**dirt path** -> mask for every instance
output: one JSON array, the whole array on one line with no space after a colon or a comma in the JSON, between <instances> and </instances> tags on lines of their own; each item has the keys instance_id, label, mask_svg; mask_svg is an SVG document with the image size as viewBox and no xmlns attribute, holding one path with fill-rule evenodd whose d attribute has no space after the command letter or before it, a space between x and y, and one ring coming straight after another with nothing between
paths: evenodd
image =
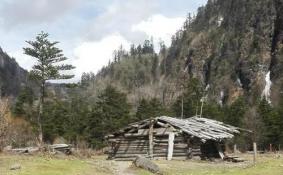
<instances>
[{"instance_id":1,"label":"dirt path","mask_svg":"<svg viewBox=\"0 0 283 175\"><path fill-rule=\"evenodd\" d=\"M131 161L116 161L112 160L98 159L100 160L96 160L88 161L89 164L94 165L97 169L98 167L99 171L104 172L103 174L116 175L134 175L136 174L132 168L131 169L132 163Z\"/></svg>"},{"instance_id":2,"label":"dirt path","mask_svg":"<svg viewBox=\"0 0 283 175\"><path fill-rule=\"evenodd\" d=\"M124 161L117 161L117 162L115 161L116 166L115 167L115 171L116 169L115 175L135 175L131 169L132 162Z\"/></svg>"}]
</instances>

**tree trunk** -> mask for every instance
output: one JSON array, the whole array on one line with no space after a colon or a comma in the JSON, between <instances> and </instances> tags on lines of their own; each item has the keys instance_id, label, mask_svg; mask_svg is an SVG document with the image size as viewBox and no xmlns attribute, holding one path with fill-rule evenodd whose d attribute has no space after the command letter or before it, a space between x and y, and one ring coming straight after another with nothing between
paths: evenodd
<instances>
[{"instance_id":1,"label":"tree trunk","mask_svg":"<svg viewBox=\"0 0 283 175\"><path fill-rule=\"evenodd\" d=\"M39 146L41 147L43 143L43 134L42 123L43 109L44 101L45 85L45 81L42 81L41 87L41 91L39 105L38 123L38 132Z\"/></svg>"}]
</instances>

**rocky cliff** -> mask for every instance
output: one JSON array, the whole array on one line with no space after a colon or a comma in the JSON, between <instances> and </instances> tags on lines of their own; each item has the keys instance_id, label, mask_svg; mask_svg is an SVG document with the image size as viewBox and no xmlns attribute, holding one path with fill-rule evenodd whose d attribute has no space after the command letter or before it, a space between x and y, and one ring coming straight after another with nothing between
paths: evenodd
<instances>
[{"instance_id":1,"label":"rocky cliff","mask_svg":"<svg viewBox=\"0 0 283 175\"><path fill-rule=\"evenodd\" d=\"M182 90L181 86L193 77L197 78L201 81L203 88L207 90L207 93L210 100L216 101L220 104L229 104L240 96L245 96L251 104L255 103L259 98L265 98L273 104L277 104L279 95L282 91L283 49L283 13L283 0L208 0L207 5L199 8L196 17L189 16L185 22L184 27L177 32L172 38L172 45L167 49L162 50L157 57L155 55L139 53L139 47L119 61L111 64L101 70L95 78L94 83L90 86L91 92L96 92L92 89L100 89L106 85L111 84L116 86L121 90L127 92L131 102L135 103L145 97L156 97L170 103L175 100ZM157 68L153 71L153 67L157 59Z\"/></svg>"},{"instance_id":2,"label":"rocky cliff","mask_svg":"<svg viewBox=\"0 0 283 175\"><path fill-rule=\"evenodd\" d=\"M200 78L205 86L210 87L210 96L221 103L228 103L232 101L240 95L244 95L248 97L252 103L260 96L273 103L277 103L278 94L282 88L282 82L281 75L283 67L282 62L282 41L283 37L282 18L283 18L282 11L283 5L281 0L242 0L238 1L228 0L209 0L206 6L199 9L198 14L194 21L181 32L177 44L181 49L180 55L176 58L172 58L174 61L185 57L190 64L187 72L192 76Z\"/></svg>"},{"instance_id":3,"label":"rocky cliff","mask_svg":"<svg viewBox=\"0 0 283 175\"><path fill-rule=\"evenodd\" d=\"M19 93L21 85L22 86L26 82L27 76L27 71L20 67L17 62L6 53L0 48L0 88L1 96L15 96Z\"/></svg>"}]
</instances>

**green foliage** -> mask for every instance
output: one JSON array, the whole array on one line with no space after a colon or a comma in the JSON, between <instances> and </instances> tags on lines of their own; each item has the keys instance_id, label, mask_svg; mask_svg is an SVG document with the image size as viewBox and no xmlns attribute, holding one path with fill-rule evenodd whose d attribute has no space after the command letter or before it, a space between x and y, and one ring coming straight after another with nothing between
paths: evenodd
<instances>
[{"instance_id":1,"label":"green foliage","mask_svg":"<svg viewBox=\"0 0 283 175\"><path fill-rule=\"evenodd\" d=\"M274 144L278 145L280 142L280 136L282 136L281 132L282 126L283 128L281 118L277 110L269 104L265 98L263 98L260 102L258 106L258 112L263 122L264 126L262 135L264 142L266 148L269 144Z\"/></svg>"},{"instance_id":2,"label":"green foliage","mask_svg":"<svg viewBox=\"0 0 283 175\"><path fill-rule=\"evenodd\" d=\"M151 74L152 72L153 80L155 81L157 79L157 75L158 69L159 60L157 55L154 55L152 63Z\"/></svg>"},{"instance_id":3,"label":"green foliage","mask_svg":"<svg viewBox=\"0 0 283 175\"><path fill-rule=\"evenodd\" d=\"M157 117L168 114L168 112L164 106L162 104L157 98L154 98L150 100L143 99L141 100L137 109L136 116L136 120L143 120L145 119Z\"/></svg>"},{"instance_id":4,"label":"green foliage","mask_svg":"<svg viewBox=\"0 0 283 175\"><path fill-rule=\"evenodd\" d=\"M17 98L12 110L15 115L26 115L30 112L27 111L32 107L34 100L34 94L31 88L26 86L27 87L22 88Z\"/></svg>"},{"instance_id":5,"label":"green foliage","mask_svg":"<svg viewBox=\"0 0 283 175\"><path fill-rule=\"evenodd\" d=\"M198 79L193 78L191 79L190 79L185 89L185 92L178 98L174 104L173 103L172 109L175 113L176 116L181 116L182 102L182 98L183 100L183 113L185 117L190 117L196 115L197 113L200 114L200 108L201 104L200 101L203 96L203 89Z\"/></svg>"},{"instance_id":6,"label":"green foliage","mask_svg":"<svg viewBox=\"0 0 283 175\"><path fill-rule=\"evenodd\" d=\"M73 75L66 75L60 74L59 70L60 71L65 70L70 70L74 68L72 65L64 64L59 65L55 63L59 63L68 59L62 54L62 50L54 46L60 42L54 41L56 42L50 42L48 39L49 34L47 33L41 32L41 33L37 35L35 41L27 41L27 43L32 47L23 48L25 54L30 56L36 58L37 64L33 66L33 71L32 69L31 74L33 74L33 77L40 81L43 81L53 79L68 79L73 77Z\"/></svg>"},{"instance_id":7,"label":"green foliage","mask_svg":"<svg viewBox=\"0 0 283 175\"><path fill-rule=\"evenodd\" d=\"M224 107L220 105L215 102L205 102L203 108L203 112L202 116L208 118L214 119L220 121L224 121L225 115L226 117L225 111L225 107Z\"/></svg>"},{"instance_id":8,"label":"green foliage","mask_svg":"<svg viewBox=\"0 0 283 175\"><path fill-rule=\"evenodd\" d=\"M87 118L90 113L88 106L89 104L84 100L86 99L78 95L74 95L69 101L64 101L56 99L46 102L44 112L43 123L43 128L45 141L52 142L55 138L59 136L63 136L70 143L77 144L80 140L85 139L85 128L87 125Z\"/></svg>"},{"instance_id":9,"label":"green foliage","mask_svg":"<svg viewBox=\"0 0 283 175\"><path fill-rule=\"evenodd\" d=\"M127 101L126 95L118 91L112 86L108 86L98 97L96 104L92 108L92 110L88 118L88 125L86 131L88 135L87 136L89 143L95 147L99 147L103 142L104 136L125 126L130 120L130 106Z\"/></svg>"},{"instance_id":10,"label":"green foliage","mask_svg":"<svg viewBox=\"0 0 283 175\"><path fill-rule=\"evenodd\" d=\"M243 97L239 97L226 109L225 113L225 117L224 121L228 124L230 124L234 126L241 127L243 126L243 119L245 114L247 110L248 105Z\"/></svg>"},{"instance_id":11,"label":"green foliage","mask_svg":"<svg viewBox=\"0 0 283 175\"><path fill-rule=\"evenodd\" d=\"M37 119L38 123L38 128L39 136L38 138L41 145L43 140L42 122L42 118L44 106L45 90L45 84L47 80L65 79L69 79L75 76L73 75L66 75L61 73L60 71L64 71L74 69L73 65L65 64L58 64L68 59L63 55L62 50L56 47L57 41L53 42L49 41L48 38L49 34L42 32L37 35L35 41L26 41L32 47L23 48L25 54L30 56L36 59L36 63L30 73L31 76L40 83L40 90L39 111Z\"/></svg>"}]
</instances>

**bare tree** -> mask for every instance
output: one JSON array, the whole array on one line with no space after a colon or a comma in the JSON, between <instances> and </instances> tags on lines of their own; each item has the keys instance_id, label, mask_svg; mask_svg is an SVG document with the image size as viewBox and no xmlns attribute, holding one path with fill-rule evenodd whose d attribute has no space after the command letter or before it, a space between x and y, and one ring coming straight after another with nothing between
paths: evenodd
<instances>
[{"instance_id":1,"label":"bare tree","mask_svg":"<svg viewBox=\"0 0 283 175\"><path fill-rule=\"evenodd\" d=\"M1 99L0 97L0 150L1 150L5 141L5 136L7 133L8 126L8 122L5 116L7 114L8 110L8 100L6 99Z\"/></svg>"}]
</instances>

